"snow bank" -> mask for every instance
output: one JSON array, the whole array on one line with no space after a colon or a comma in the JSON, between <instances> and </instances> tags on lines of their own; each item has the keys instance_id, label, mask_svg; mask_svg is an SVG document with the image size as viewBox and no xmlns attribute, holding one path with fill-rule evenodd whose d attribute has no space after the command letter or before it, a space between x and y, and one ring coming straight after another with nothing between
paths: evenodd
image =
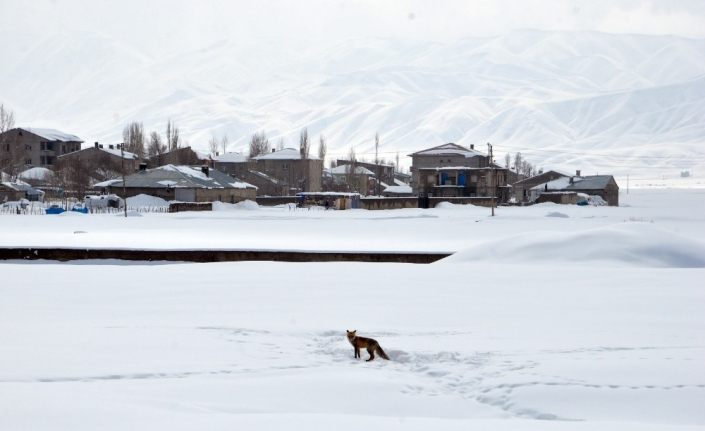
<instances>
[{"instance_id":1,"label":"snow bank","mask_svg":"<svg viewBox=\"0 0 705 431\"><path fill-rule=\"evenodd\" d=\"M128 207L165 207L169 205L168 201L161 198L149 195L144 194L140 194L135 196L129 197L127 199L127 203Z\"/></svg>"},{"instance_id":2,"label":"snow bank","mask_svg":"<svg viewBox=\"0 0 705 431\"><path fill-rule=\"evenodd\" d=\"M213 203L213 211L220 211L243 210L257 210L261 207L255 202L250 200L246 200L234 204L226 203L217 201Z\"/></svg>"},{"instance_id":3,"label":"snow bank","mask_svg":"<svg viewBox=\"0 0 705 431\"><path fill-rule=\"evenodd\" d=\"M570 233L542 232L534 232L518 236L499 238L493 242L482 243L458 252L438 263L460 263L500 261L516 263L537 264L548 262L558 264L584 264L597 261L612 266L624 265L650 267L705 268L705 243L682 236L656 227L651 224L625 223L610 226Z\"/></svg>"}]
</instances>

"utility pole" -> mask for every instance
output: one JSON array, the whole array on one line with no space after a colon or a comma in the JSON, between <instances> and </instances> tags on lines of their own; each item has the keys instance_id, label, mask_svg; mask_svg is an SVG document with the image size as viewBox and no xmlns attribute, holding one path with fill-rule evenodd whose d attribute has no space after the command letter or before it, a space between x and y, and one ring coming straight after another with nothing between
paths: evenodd
<instances>
[{"instance_id":1,"label":"utility pole","mask_svg":"<svg viewBox=\"0 0 705 431\"><path fill-rule=\"evenodd\" d=\"M127 201L126 190L125 177L124 156L124 143L120 143L121 155L121 166L123 185L124 207L124 216L127 217Z\"/></svg>"},{"instance_id":2,"label":"utility pole","mask_svg":"<svg viewBox=\"0 0 705 431\"><path fill-rule=\"evenodd\" d=\"M487 143L488 147L488 154L489 162L491 170L490 181L491 185L490 189L491 197L491 216L495 217L495 171L493 161L493 154L492 145L489 143Z\"/></svg>"}]
</instances>

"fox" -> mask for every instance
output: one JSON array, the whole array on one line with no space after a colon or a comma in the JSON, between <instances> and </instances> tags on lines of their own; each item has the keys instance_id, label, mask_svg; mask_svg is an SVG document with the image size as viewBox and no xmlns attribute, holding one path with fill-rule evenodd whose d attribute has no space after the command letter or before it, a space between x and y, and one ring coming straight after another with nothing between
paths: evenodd
<instances>
[{"instance_id":1,"label":"fox","mask_svg":"<svg viewBox=\"0 0 705 431\"><path fill-rule=\"evenodd\" d=\"M376 353L385 360L391 360L376 340L370 338L360 337L356 335L356 330L351 331L347 330L346 329L348 341L353 345L355 358L361 358L360 349L365 347L370 357L366 361L373 361Z\"/></svg>"}]
</instances>

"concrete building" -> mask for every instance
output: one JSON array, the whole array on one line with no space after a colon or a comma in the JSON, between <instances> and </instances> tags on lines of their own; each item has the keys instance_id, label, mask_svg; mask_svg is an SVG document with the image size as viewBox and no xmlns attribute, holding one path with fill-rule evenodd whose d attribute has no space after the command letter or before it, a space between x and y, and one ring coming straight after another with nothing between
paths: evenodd
<instances>
[{"instance_id":1,"label":"concrete building","mask_svg":"<svg viewBox=\"0 0 705 431\"><path fill-rule=\"evenodd\" d=\"M607 175L581 176L580 171L576 171L576 176L567 177L563 177L535 186L530 191L529 196L532 201L538 199L542 193L570 192L581 193L588 195L599 196L610 206L619 206L619 188L613 176Z\"/></svg>"},{"instance_id":2,"label":"concrete building","mask_svg":"<svg viewBox=\"0 0 705 431\"><path fill-rule=\"evenodd\" d=\"M511 182L513 196L516 202L521 203L528 203L530 200L530 190L538 185L560 178L568 177L567 175L553 170L550 170L537 175L519 180L520 181Z\"/></svg>"},{"instance_id":3,"label":"concrete building","mask_svg":"<svg viewBox=\"0 0 705 431\"><path fill-rule=\"evenodd\" d=\"M250 166L255 170L277 180L286 191L286 195L295 195L300 192L320 192L323 167L323 161L317 157L313 156L303 159L298 149L290 148L286 148L278 151L273 150L271 153L262 154L251 159L255 164Z\"/></svg>"},{"instance_id":4,"label":"concrete building","mask_svg":"<svg viewBox=\"0 0 705 431\"><path fill-rule=\"evenodd\" d=\"M80 150L83 140L77 136L52 129L26 127L12 129L0 134L0 167L11 173L15 173L33 167L53 168L57 162L59 156Z\"/></svg>"},{"instance_id":5,"label":"concrete building","mask_svg":"<svg viewBox=\"0 0 705 431\"><path fill-rule=\"evenodd\" d=\"M113 193L123 198L143 194L159 197L169 201L174 200L186 202L210 202L217 201L229 203L234 203L249 199L255 201L257 192L256 187L248 183L238 180L223 173L205 166L167 165L151 169L143 169L125 178L125 192L123 192L123 179L115 179L96 184L95 187L106 193Z\"/></svg>"},{"instance_id":6,"label":"concrete building","mask_svg":"<svg viewBox=\"0 0 705 431\"><path fill-rule=\"evenodd\" d=\"M113 178L122 173L123 165L126 174L132 174L137 170L139 161L138 156L133 153L121 150L121 144L115 144L103 145L96 142L93 146L59 156L56 165L56 170L64 170L68 168L75 168L82 171L82 176L86 177L89 183L103 181Z\"/></svg>"},{"instance_id":7,"label":"concrete building","mask_svg":"<svg viewBox=\"0 0 705 431\"><path fill-rule=\"evenodd\" d=\"M507 184L509 169L490 163L489 156L475 150L473 146L466 148L456 144L450 143L417 152L410 155L412 159L411 171L412 175L411 185L413 193L421 197L474 198L485 198L494 196L499 203L509 200L510 188Z\"/></svg>"}]
</instances>

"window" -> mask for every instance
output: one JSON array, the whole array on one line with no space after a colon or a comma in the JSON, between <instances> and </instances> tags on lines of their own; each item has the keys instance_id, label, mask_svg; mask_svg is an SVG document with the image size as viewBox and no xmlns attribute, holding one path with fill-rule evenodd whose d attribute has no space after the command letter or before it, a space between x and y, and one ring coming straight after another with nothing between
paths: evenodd
<instances>
[{"instance_id":1,"label":"window","mask_svg":"<svg viewBox=\"0 0 705 431\"><path fill-rule=\"evenodd\" d=\"M30 144L25 144L25 150L30 151L31 151L32 148Z\"/></svg>"},{"instance_id":2,"label":"window","mask_svg":"<svg viewBox=\"0 0 705 431\"><path fill-rule=\"evenodd\" d=\"M31 159L26 159L25 162L26 165L32 165L32 163Z\"/></svg>"},{"instance_id":3,"label":"window","mask_svg":"<svg viewBox=\"0 0 705 431\"><path fill-rule=\"evenodd\" d=\"M40 149L41 151L45 151L46 149L46 142L41 142L40 145Z\"/></svg>"}]
</instances>

